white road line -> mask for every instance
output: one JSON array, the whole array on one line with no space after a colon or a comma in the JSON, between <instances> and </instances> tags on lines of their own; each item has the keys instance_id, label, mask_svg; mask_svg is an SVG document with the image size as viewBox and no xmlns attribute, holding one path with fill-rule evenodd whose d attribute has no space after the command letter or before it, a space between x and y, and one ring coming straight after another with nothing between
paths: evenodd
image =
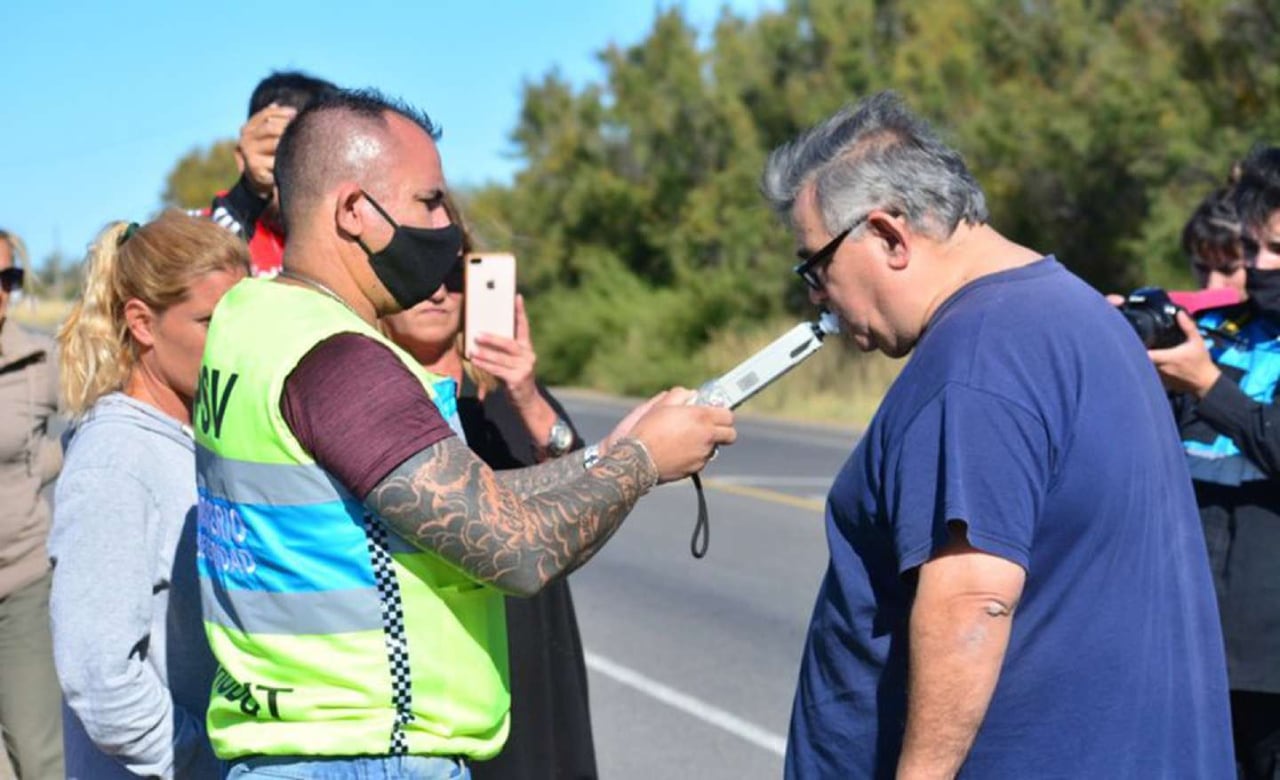
<instances>
[{"instance_id":1,"label":"white road line","mask_svg":"<svg viewBox=\"0 0 1280 780\"><path fill-rule=\"evenodd\" d=\"M631 669L587 650L584 654L586 667L657 700L719 728L779 756L785 756L786 737L774 734L761 727L694 697L676 690Z\"/></svg>"}]
</instances>

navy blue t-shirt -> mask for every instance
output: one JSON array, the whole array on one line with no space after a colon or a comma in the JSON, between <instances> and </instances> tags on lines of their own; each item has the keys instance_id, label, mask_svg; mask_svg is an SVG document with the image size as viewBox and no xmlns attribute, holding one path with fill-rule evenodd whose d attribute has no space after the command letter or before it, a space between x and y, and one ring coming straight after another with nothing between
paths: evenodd
<instances>
[{"instance_id":1,"label":"navy blue t-shirt","mask_svg":"<svg viewBox=\"0 0 1280 780\"><path fill-rule=\"evenodd\" d=\"M789 778L893 777L906 719L908 621L916 572L947 539L947 522L962 521L972 546L1023 566L1027 574L1000 679L961 776L979 777L1234 777L1222 639L1194 497L1169 405L1155 372L1131 328L1105 300L1053 259L979 278L956 293L935 314L859 445L837 476L828 499L826 524L831 558L812 618L792 716L786 773Z\"/></svg>"}]
</instances>

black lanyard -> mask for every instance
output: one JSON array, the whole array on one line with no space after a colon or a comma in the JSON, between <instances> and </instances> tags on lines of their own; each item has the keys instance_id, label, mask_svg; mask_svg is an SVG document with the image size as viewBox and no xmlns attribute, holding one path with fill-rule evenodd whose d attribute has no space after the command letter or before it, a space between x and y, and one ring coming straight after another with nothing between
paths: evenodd
<instances>
[{"instance_id":1,"label":"black lanyard","mask_svg":"<svg viewBox=\"0 0 1280 780\"><path fill-rule=\"evenodd\" d=\"M709 544L709 516L702 483L699 473L694 473L691 477L697 496L698 512L691 540L690 549L691 553L695 559L701 559L706 555Z\"/></svg>"}]
</instances>

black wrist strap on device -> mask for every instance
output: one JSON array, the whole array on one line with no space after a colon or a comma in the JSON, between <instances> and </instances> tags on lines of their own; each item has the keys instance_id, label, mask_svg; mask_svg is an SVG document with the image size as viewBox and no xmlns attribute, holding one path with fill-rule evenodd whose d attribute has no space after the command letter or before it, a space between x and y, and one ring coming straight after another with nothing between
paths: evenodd
<instances>
[{"instance_id":1,"label":"black wrist strap on device","mask_svg":"<svg viewBox=\"0 0 1280 780\"><path fill-rule=\"evenodd\" d=\"M698 509L697 517L691 540L690 549L691 553L695 559L701 559L706 555L709 544L709 516L700 474L695 473L690 476L696 493Z\"/></svg>"}]
</instances>

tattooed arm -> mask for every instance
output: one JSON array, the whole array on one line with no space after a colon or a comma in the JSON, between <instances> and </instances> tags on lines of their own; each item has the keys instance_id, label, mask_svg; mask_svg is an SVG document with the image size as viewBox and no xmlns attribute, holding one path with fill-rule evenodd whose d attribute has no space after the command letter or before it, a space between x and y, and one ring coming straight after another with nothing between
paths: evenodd
<instances>
[{"instance_id":1,"label":"tattooed arm","mask_svg":"<svg viewBox=\"0 0 1280 780\"><path fill-rule=\"evenodd\" d=\"M546 491L581 476L583 472L583 452L579 451L526 468L498 471L498 480L523 499ZM599 444L599 452L602 456L610 450L611 443L627 437L640 419L668 394L661 393L631 410Z\"/></svg>"},{"instance_id":2,"label":"tattooed arm","mask_svg":"<svg viewBox=\"0 0 1280 780\"><path fill-rule=\"evenodd\" d=\"M590 471L583 471L578 454L517 472L507 480L497 475L456 438L447 438L408 459L388 475L367 496L364 504L394 531L415 546L436 553L476 579L516 595L533 595L555 578L583 564L614 533L640 496L657 484L660 474L643 446L635 439L619 439ZM569 478L569 466L579 469L577 478Z\"/></svg>"},{"instance_id":3,"label":"tattooed arm","mask_svg":"<svg viewBox=\"0 0 1280 780\"><path fill-rule=\"evenodd\" d=\"M577 451L536 465L522 468L496 471L495 475L499 483L515 494L518 499L524 499L563 485L584 475L583 452Z\"/></svg>"}]
</instances>

